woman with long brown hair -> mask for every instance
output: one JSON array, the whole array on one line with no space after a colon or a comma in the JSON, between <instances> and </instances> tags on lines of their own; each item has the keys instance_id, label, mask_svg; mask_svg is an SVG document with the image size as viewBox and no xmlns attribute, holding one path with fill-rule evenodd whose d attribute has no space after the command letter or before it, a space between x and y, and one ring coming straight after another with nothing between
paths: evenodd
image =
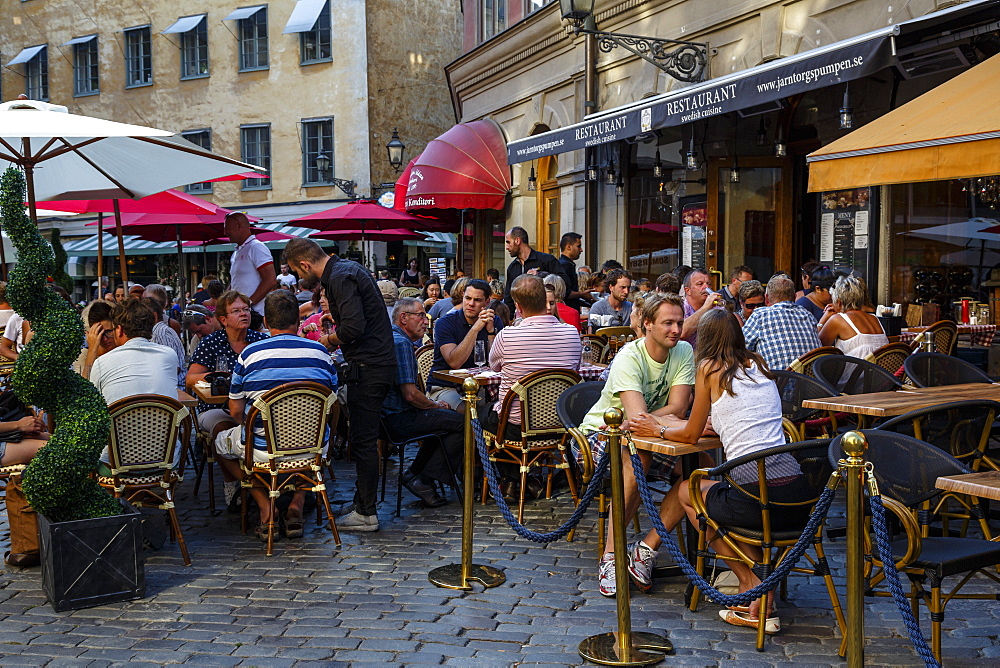
<instances>
[{"instance_id":1,"label":"woman with long brown hair","mask_svg":"<svg viewBox=\"0 0 1000 668\"><path fill-rule=\"evenodd\" d=\"M666 425L662 438L685 443L695 443L705 432L711 414L711 428L720 436L726 459L730 460L785 443L780 395L763 358L747 349L742 330L727 310L712 310L703 315L698 326L698 345L695 358L696 372L694 401L688 420L667 416L651 422L647 413L628 420L624 426L638 435L658 436L662 425ZM758 503L724 481L705 480L700 484L708 515L719 523L760 530L761 515ZM783 454L768 462L768 492L770 502L790 503L811 498L811 491L796 461L791 455ZM687 479L673 485L661 510L661 518L668 529L672 529L687 513L693 522L698 522L690 500ZM760 601L754 601L750 606L725 609L719 612L723 620L733 625L756 627ZM760 579L741 561L734 558L729 565L738 578L740 593L760 584ZM757 479L756 465L736 468L731 475L736 483L752 489ZM800 514L774 513L771 519L775 529L798 526L804 519ZM777 633L781 621L773 613L773 595L768 595L766 633ZM642 541L654 555L661 542L654 529ZM723 541L714 544L717 554L736 557ZM763 557L748 546L745 550L757 560ZM635 560L628 569L643 567L642 560ZM718 538L710 534L709 541Z\"/></svg>"}]
</instances>

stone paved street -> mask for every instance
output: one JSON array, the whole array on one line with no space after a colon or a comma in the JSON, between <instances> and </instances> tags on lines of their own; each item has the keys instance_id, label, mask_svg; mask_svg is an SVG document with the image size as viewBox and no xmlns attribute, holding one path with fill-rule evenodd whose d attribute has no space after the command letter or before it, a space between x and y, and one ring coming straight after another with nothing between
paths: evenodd
<instances>
[{"instance_id":1,"label":"stone paved street","mask_svg":"<svg viewBox=\"0 0 1000 668\"><path fill-rule=\"evenodd\" d=\"M260 543L240 533L237 515L209 515L206 491L192 498L193 475L188 475L177 502L194 565L185 568L174 545L146 555L147 597L141 601L55 614L40 591L40 569L4 571L0 588L0 665L155 665L169 663L224 666L357 665L421 665L509 666L527 664L580 665L577 644L588 635L613 630L615 601L600 597L596 588L594 514L590 515L574 542L559 541L544 547L518 538L503 522L494 506L476 506L476 561L506 570L507 583L491 590L466 593L436 588L426 580L430 569L459 559L460 516L457 502L436 510L419 509L405 491L403 518L393 518L394 499L381 507L383 530L377 534L344 535L343 549L337 550L327 530L309 522L304 540L277 542L275 556L267 558ZM651 596L633 592L633 627L666 633L677 648L668 665L757 667L840 665L836 653L839 643L821 579L796 577L790 580L788 601L781 606L782 633L770 639L763 654L753 650L753 632L724 624L710 602L692 613L683 606L684 582L679 579L657 580ZM948 609L944 650L947 666L997 665L999 607L987 601L957 601ZM883 599L867 607L868 666L919 666L894 605ZM533 504L525 520L535 529L551 528L568 515L568 497ZM338 462L339 481L330 487L340 503L350 498L350 467ZM838 577L842 577L843 540L829 545Z\"/></svg>"}]
</instances>

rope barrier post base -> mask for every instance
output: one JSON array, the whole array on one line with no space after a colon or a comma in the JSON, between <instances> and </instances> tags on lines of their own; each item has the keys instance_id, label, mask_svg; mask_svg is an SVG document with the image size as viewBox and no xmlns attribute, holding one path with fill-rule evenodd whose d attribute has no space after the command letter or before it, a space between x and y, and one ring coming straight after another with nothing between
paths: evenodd
<instances>
[{"instance_id":1,"label":"rope barrier post base","mask_svg":"<svg viewBox=\"0 0 1000 668\"><path fill-rule=\"evenodd\" d=\"M476 400L479 389L477 381L471 377L465 379L462 387L466 404L465 421L465 443L463 467L463 514L461 563L447 565L433 569L429 574L429 581L439 587L462 590L472 590L470 582L476 581L487 588L495 587L505 582L505 576L503 572L493 567L472 563L473 524L473 507L475 464L475 439L472 424L476 409Z\"/></svg>"},{"instance_id":2,"label":"rope barrier post base","mask_svg":"<svg viewBox=\"0 0 1000 668\"><path fill-rule=\"evenodd\" d=\"M624 505L624 480L621 451L621 426L624 416L621 410L610 408L605 413L604 418L607 426L612 498L612 524L614 535L614 551L616 574L616 596L618 631L591 636L582 641L577 650L584 659L601 665L624 666L650 665L661 662L666 654L673 651L673 646L666 637L646 632L632 632L631 625L628 565L625 533L626 528Z\"/></svg>"},{"instance_id":3,"label":"rope barrier post base","mask_svg":"<svg viewBox=\"0 0 1000 668\"><path fill-rule=\"evenodd\" d=\"M849 668L861 668L864 664L864 557L865 525L863 480L865 469L864 455L867 448L867 442L863 434L858 432L849 432L843 436L841 443L848 459L839 461L845 472L846 484L846 509L847 531L846 557L847 579L847 603L846 656Z\"/></svg>"}]
</instances>

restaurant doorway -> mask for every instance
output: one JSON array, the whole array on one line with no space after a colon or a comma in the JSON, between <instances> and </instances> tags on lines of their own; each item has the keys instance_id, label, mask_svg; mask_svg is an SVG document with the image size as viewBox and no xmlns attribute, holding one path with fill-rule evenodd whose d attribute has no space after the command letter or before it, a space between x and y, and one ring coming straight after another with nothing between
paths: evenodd
<instances>
[{"instance_id":1,"label":"restaurant doorway","mask_svg":"<svg viewBox=\"0 0 1000 668\"><path fill-rule=\"evenodd\" d=\"M536 235L537 243L533 246L558 258L559 254L560 226L560 192L556 178L558 167L557 156L548 156L538 160L538 181L540 185L538 191L536 207Z\"/></svg>"},{"instance_id":2,"label":"restaurant doorway","mask_svg":"<svg viewBox=\"0 0 1000 668\"><path fill-rule=\"evenodd\" d=\"M717 289L724 285L732 268L739 265L749 265L758 281L765 282L776 272L783 271L793 275L791 269L793 249L792 173L790 160L765 157L718 158L709 164L707 189L706 264Z\"/></svg>"}]
</instances>

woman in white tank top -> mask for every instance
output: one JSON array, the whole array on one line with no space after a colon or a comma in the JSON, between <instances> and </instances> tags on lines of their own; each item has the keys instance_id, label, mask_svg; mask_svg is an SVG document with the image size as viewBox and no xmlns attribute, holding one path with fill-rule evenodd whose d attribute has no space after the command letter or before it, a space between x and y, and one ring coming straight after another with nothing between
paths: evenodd
<instances>
[{"instance_id":1,"label":"woman in white tank top","mask_svg":"<svg viewBox=\"0 0 1000 668\"><path fill-rule=\"evenodd\" d=\"M741 328L727 310L713 310L702 316L698 326L698 345L695 362L697 369L694 401L688 421L664 416L655 425L650 416L642 414L625 422L624 428L642 435L653 433L664 423L663 439L694 444L705 432L710 412L712 419L711 428L718 433L727 459L732 459L785 443L780 395L763 358L747 349ZM760 506L727 482L704 480L701 484L708 515L722 524L760 529ZM794 456L783 454L768 459L768 491L770 500L782 503L804 501L814 496ZM697 522L686 480L673 485L661 510L661 518L669 530L686 514ZM751 606L720 610L723 620L734 625L756 627L760 604L755 600ZM761 583L760 579L739 559L727 563L739 579L741 593ZM736 484L756 483L758 476L756 464L750 464L734 469L730 476ZM776 513L771 515L774 525L801 526L807 516ZM780 631L780 621L773 613L774 596L768 595L766 633ZM641 541L654 552L661 542L653 530ZM719 555L736 556L723 541L714 541L713 547ZM755 547L745 546L746 552L758 560L763 557Z\"/></svg>"},{"instance_id":2,"label":"woman in white tank top","mask_svg":"<svg viewBox=\"0 0 1000 668\"><path fill-rule=\"evenodd\" d=\"M863 359L879 348L888 344L888 340L877 318L863 310L865 305L869 303L867 287L863 278L852 276L839 277L832 291L833 303L841 313L830 318L823 326L818 335L823 346L835 346L846 355Z\"/></svg>"}]
</instances>

